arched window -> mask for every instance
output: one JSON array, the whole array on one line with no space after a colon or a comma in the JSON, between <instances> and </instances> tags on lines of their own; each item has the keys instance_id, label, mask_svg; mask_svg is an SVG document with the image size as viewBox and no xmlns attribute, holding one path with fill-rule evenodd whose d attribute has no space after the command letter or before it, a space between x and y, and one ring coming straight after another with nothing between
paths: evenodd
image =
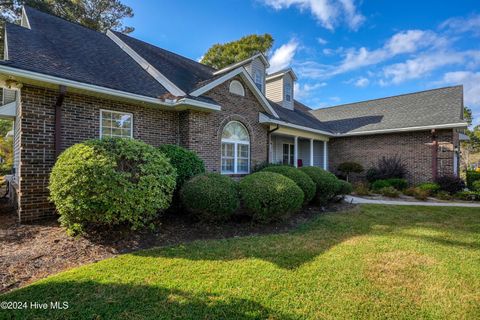
<instances>
[{"instance_id":1,"label":"arched window","mask_svg":"<svg viewBox=\"0 0 480 320\"><path fill-rule=\"evenodd\" d=\"M221 172L225 174L241 174L249 172L250 154L250 140L248 132L244 125L237 121L231 121L224 127L221 142Z\"/></svg>"},{"instance_id":2,"label":"arched window","mask_svg":"<svg viewBox=\"0 0 480 320\"><path fill-rule=\"evenodd\" d=\"M230 82L230 84L229 91L234 94L241 95L239 96L243 96L245 95L245 91L243 86L239 81L235 80L234 80Z\"/></svg>"}]
</instances>

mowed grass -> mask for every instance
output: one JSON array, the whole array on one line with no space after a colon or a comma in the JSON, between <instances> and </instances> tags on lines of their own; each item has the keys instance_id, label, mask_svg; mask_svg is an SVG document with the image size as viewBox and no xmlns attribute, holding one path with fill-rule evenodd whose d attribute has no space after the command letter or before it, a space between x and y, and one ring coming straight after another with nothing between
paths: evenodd
<instances>
[{"instance_id":1,"label":"mowed grass","mask_svg":"<svg viewBox=\"0 0 480 320\"><path fill-rule=\"evenodd\" d=\"M256 236L215 241L198 241L190 244L143 251L120 256L53 276L0 297L4 301L69 301L69 310L46 310L0 311L0 319L18 318L53 319L447 319L480 319L480 210L476 208L418 207L366 205L347 212L326 214L290 233L265 236Z\"/></svg>"}]
</instances>

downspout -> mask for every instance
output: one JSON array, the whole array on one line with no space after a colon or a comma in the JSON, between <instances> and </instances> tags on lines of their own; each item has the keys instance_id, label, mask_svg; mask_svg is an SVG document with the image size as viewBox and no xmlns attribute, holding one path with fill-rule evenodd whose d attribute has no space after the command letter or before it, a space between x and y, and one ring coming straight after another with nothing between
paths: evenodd
<instances>
[{"instance_id":1,"label":"downspout","mask_svg":"<svg viewBox=\"0 0 480 320\"><path fill-rule=\"evenodd\" d=\"M63 85L59 85L59 94L56 101L55 106L55 129L54 133L55 137L55 160L60 155L62 147L61 135L62 117L62 107L65 96L66 95L67 87Z\"/></svg>"},{"instance_id":2,"label":"downspout","mask_svg":"<svg viewBox=\"0 0 480 320\"><path fill-rule=\"evenodd\" d=\"M267 163L270 163L270 144L271 134L279 129L279 125L277 124L276 128L272 129L268 131L267 132Z\"/></svg>"},{"instance_id":3,"label":"downspout","mask_svg":"<svg viewBox=\"0 0 480 320\"><path fill-rule=\"evenodd\" d=\"M432 141L432 168L431 166L432 172L432 177L434 181L437 179L438 173L438 142L435 129L432 129L431 133L433 134L431 135Z\"/></svg>"}]
</instances>

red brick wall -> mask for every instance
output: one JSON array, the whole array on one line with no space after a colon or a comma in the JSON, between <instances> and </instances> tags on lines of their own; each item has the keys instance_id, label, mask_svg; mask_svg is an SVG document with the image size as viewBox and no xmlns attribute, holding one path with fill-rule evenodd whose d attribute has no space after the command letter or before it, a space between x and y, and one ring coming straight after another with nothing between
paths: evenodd
<instances>
[{"instance_id":1,"label":"red brick wall","mask_svg":"<svg viewBox=\"0 0 480 320\"><path fill-rule=\"evenodd\" d=\"M204 94L214 100L221 106L222 110L219 112L205 113L196 111L184 111L180 116L180 144L185 147L197 152L204 160L208 171L216 172L220 172L221 168L221 137L224 126L230 121L234 120L239 121L245 125L249 132L250 136L250 146L251 168L256 164L267 160L267 134L268 128L258 122L258 114L265 111L253 94L245 85L245 95L244 97L229 93L229 88L230 80ZM239 76L236 80L243 82Z\"/></svg>"},{"instance_id":2,"label":"red brick wall","mask_svg":"<svg viewBox=\"0 0 480 320\"><path fill-rule=\"evenodd\" d=\"M362 164L366 170L378 161L376 160L384 156L392 156L399 155L405 162L409 172L407 178L411 184L415 184L428 181L432 181L432 158L431 135L430 131L419 131L415 132L397 133L376 135L347 137L331 139L329 143L329 166L330 170L335 171L339 164L346 161L353 161ZM453 144L454 138L452 130L440 130L437 134L439 144L438 151L438 175L453 174ZM357 178L363 178L364 174L357 176Z\"/></svg>"}]
</instances>

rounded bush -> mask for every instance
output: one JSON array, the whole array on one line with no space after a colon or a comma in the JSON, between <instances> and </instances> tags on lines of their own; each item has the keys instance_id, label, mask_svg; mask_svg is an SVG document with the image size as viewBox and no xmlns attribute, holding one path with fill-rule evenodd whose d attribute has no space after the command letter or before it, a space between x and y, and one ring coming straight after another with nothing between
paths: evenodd
<instances>
[{"instance_id":1,"label":"rounded bush","mask_svg":"<svg viewBox=\"0 0 480 320\"><path fill-rule=\"evenodd\" d=\"M254 220L261 222L268 222L286 217L300 209L304 200L303 192L294 181L278 173L270 172L259 172L247 176L240 181L239 186L240 197L244 208L250 214Z\"/></svg>"},{"instance_id":2,"label":"rounded bush","mask_svg":"<svg viewBox=\"0 0 480 320\"><path fill-rule=\"evenodd\" d=\"M388 197L395 198L399 197L400 194L398 190L391 186L386 187L382 188L378 192L384 196Z\"/></svg>"},{"instance_id":3,"label":"rounded bush","mask_svg":"<svg viewBox=\"0 0 480 320\"><path fill-rule=\"evenodd\" d=\"M459 177L451 175L445 175L447 176L442 176L438 178L437 178L435 182L440 186L440 190L442 190L451 193L449 194L454 194L461 191L465 188L465 182Z\"/></svg>"},{"instance_id":4,"label":"rounded bush","mask_svg":"<svg viewBox=\"0 0 480 320\"><path fill-rule=\"evenodd\" d=\"M316 185L316 201L320 204L324 204L329 201L333 199L338 193L340 189L340 180L333 174L320 168L316 167L303 167L299 169L308 175L313 181Z\"/></svg>"},{"instance_id":5,"label":"rounded bush","mask_svg":"<svg viewBox=\"0 0 480 320\"><path fill-rule=\"evenodd\" d=\"M205 166L203 160L199 158L195 152L191 151L179 146L175 145L163 145L158 148L170 161L170 162L177 171L176 189L180 190L184 183L192 177L205 172Z\"/></svg>"},{"instance_id":6,"label":"rounded bush","mask_svg":"<svg viewBox=\"0 0 480 320\"><path fill-rule=\"evenodd\" d=\"M433 195L437 193L440 189L440 185L436 183L430 182L426 182L418 185L417 188L422 190L428 193L428 195Z\"/></svg>"},{"instance_id":7,"label":"rounded bush","mask_svg":"<svg viewBox=\"0 0 480 320\"><path fill-rule=\"evenodd\" d=\"M230 177L215 173L199 174L187 181L182 188L180 193L183 206L192 214L201 220L208 221L219 221L226 220L236 211L239 206L239 197L236 182Z\"/></svg>"},{"instance_id":8,"label":"rounded bush","mask_svg":"<svg viewBox=\"0 0 480 320\"><path fill-rule=\"evenodd\" d=\"M480 180L477 180L473 182L472 185L472 189L475 191L480 191Z\"/></svg>"},{"instance_id":9,"label":"rounded bush","mask_svg":"<svg viewBox=\"0 0 480 320\"><path fill-rule=\"evenodd\" d=\"M281 174L286 177L292 179L302 190L304 194L304 203L307 203L311 201L315 195L316 188L315 184L309 176L305 173L294 167L288 166L271 166L266 168L261 171L266 172L273 172Z\"/></svg>"},{"instance_id":10,"label":"rounded bush","mask_svg":"<svg viewBox=\"0 0 480 320\"><path fill-rule=\"evenodd\" d=\"M66 149L59 157L52 170L49 186L50 198L55 205L60 216L59 222L71 233L81 232L87 223L110 225L129 223L133 229L147 225L158 215L158 211L169 207L175 186L176 172L165 156L155 148L144 143L133 139L107 138L102 140L96 139L83 142Z\"/></svg>"},{"instance_id":11,"label":"rounded bush","mask_svg":"<svg viewBox=\"0 0 480 320\"><path fill-rule=\"evenodd\" d=\"M373 182L371 186L372 190L378 191L379 190L383 188L390 187L391 187L391 184L386 180L377 180Z\"/></svg>"},{"instance_id":12,"label":"rounded bush","mask_svg":"<svg viewBox=\"0 0 480 320\"><path fill-rule=\"evenodd\" d=\"M406 179L398 178L391 178L385 180L393 187L400 191L405 189L408 187L408 183Z\"/></svg>"},{"instance_id":13,"label":"rounded bush","mask_svg":"<svg viewBox=\"0 0 480 320\"><path fill-rule=\"evenodd\" d=\"M339 186L337 194L338 195L343 197L343 196L351 194L353 192L353 188L352 184L344 180L339 180Z\"/></svg>"}]
</instances>

